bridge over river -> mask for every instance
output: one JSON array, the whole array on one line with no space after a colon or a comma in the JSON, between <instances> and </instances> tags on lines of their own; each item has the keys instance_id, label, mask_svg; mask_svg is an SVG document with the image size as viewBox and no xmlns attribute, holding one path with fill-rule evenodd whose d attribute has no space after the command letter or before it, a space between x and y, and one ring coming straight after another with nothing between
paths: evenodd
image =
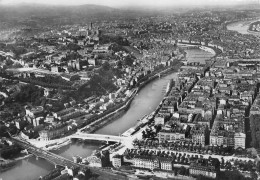
<instances>
[{"instance_id":1,"label":"bridge over river","mask_svg":"<svg viewBox=\"0 0 260 180\"><path fill-rule=\"evenodd\" d=\"M118 136L112 135L96 134L90 134L86 133L78 132L77 133L70 136L71 139L75 138L76 139L93 140L103 141L112 142L123 142L131 140L131 138L130 137Z\"/></svg>"},{"instance_id":2,"label":"bridge over river","mask_svg":"<svg viewBox=\"0 0 260 180\"><path fill-rule=\"evenodd\" d=\"M36 147L33 145L25 141L15 137L14 136L11 140L19 145L23 148L27 150L29 152L33 154L37 157L39 158L39 157L44 159L50 162L56 166L59 165L59 166L68 167L82 167L80 168L86 167L85 165L74 163L74 162L70 160L53 153Z\"/></svg>"},{"instance_id":3,"label":"bridge over river","mask_svg":"<svg viewBox=\"0 0 260 180\"><path fill-rule=\"evenodd\" d=\"M59 166L68 167L87 167L84 165L75 163L72 161L63 157L53 153L37 147L30 143L17 137L12 137L12 141L16 143L38 158L42 158L50 162L56 166L59 165ZM111 135L95 134L91 134L79 132L68 137L71 139L75 138L76 139L93 140L111 142L118 142L122 143L126 145L132 142L133 138L134 137L128 137Z\"/></svg>"}]
</instances>

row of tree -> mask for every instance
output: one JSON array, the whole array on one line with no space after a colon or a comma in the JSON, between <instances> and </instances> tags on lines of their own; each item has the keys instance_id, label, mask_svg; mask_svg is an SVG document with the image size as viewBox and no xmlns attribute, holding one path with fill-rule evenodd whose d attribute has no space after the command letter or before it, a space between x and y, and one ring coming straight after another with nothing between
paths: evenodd
<instances>
[{"instance_id":1,"label":"row of tree","mask_svg":"<svg viewBox=\"0 0 260 180\"><path fill-rule=\"evenodd\" d=\"M100 39L99 43L102 44L107 44L113 42L111 43L115 43L122 46L129 46L129 44L128 40L120 36L114 36L106 35L102 35L100 38Z\"/></svg>"},{"instance_id":2,"label":"row of tree","mask_svg":"<svg viewBox=\"0 0 260 180\"><path fill-rule=\"evenodd\" d=\"M13 146L8 146L1 149L0 154L1 157L5 159L9 159L14 157L20 153L22 149L17 145L11 145Z\"/></svg>"},{"instance_id":3,"label":"row of tree","mask_svg":"<svg viewBox=\"0 0 260 180\"><path fill-rule=\"evenodd\" d=\"M260 115L258 114L254 114L256 115L251 115L249 119L250 119L250 123L251 137L252 138L251 141L251 146L253 146L255 148L260 148Z\"/></svg>"},{"instance_id":4,"label":"row of tree","mask_svg":"<svg viewBox=\"0 0 260 180\"><path fill-rule=\"evenodd\" d=\"M231 155L235 154L242 155L249 157L251 157L251 155L245 150L241 148L234 149L233 147L213 146L204 146L193 143L184 143L186 144L175 142L176 143L171 142L167 142L167 141L160 143L158 141L152 140L145 140L143 141L135 141L134 144L135 146L140 148L143 147L156 148L160 147L165 149L168 150L174 150L179 151L196 153L203 154L210 154L223 155L223 156L227 155ZM144 137L146 137L148 133L147 132L142 134L146 136Z\"/></svg>"},{"instance_id":5,"label":"row of tree","mask_svg":"<svg viewBox=\"0 0 260 180\"><path fill-rule=\"evenodd\" d=\"M21 86L20 92L14 97L15 101L15 102L22 103L30 102L34 104L37 100L41 99L44 93L43 89L33 85L29 84L26 84L28 85Z\"/></svg>"},{"instance_id":6,"label":"row of tree","mask_svg":"<svg viewBox=\"0 0 260 180\"><path fill-rule=\"evenodd\" d=\"M56 81L50 83L41 81L37 79L27 78L19 78L19 80L24 82L32 84L37 85L44 87L58 89L58 88L71 90L76 89L73 86L65 84L65 85L61 83L57 82L54 82Z\"/></svg>"}]
</instances>

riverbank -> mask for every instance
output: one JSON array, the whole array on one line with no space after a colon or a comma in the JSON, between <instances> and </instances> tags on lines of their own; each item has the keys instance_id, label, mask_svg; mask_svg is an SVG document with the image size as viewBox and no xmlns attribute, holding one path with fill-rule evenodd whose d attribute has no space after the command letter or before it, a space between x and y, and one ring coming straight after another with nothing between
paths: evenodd
<instances>
[{"instance_id":1,"label":"riverbank","mask_svg":"<svg viewBox=\"0 0 260 180\"><path fill-rule=\"evenodd\" d=\"M203 45L203 42L199 43L195 43L185 42L180 41L180 42L177 43L188 47L193 47L191 48L197 47L197 48L210 53L214 56L212 57L215 57L220 54L223 50L223 48L219 46L213 44L211 45Z\"/></svg>"},{"instance_id":2,"label":"riverbank","mask_svg":"<svg viewBox=\"0 0 260 180\"><path fill-rule=\"evenodd\" d=\"M23 156L21 156L15 159L15 161L20 161L26 159L27 159L33 156L32 154L27 154Z\"/></svg>"},{"instance_id":3,"label":"riverbank","mask_svg":"<svg viewBox=\"0 0 260 180\"><path fill-rule=\"evenodd\" d=\"M249 33L256 36L260 36L260 32L257 32L248 30L248 34Z\"/></svg>"},{"instance_id":4,"label":"riverbank","mask_svg":"<svg viewBox=\"0 0 260 180\"><path fill-rule=\"evenodd\" d=\"M117 119L125 113L129 107L132 101L139 91L149 83L158 78L158 74L158 73L162 74L159 76L162 77L168 74L168 73L172 73L172 71L176 71L177 70L179 66L170 67L158 72L157 74L155 74L142 83L140 85L138 88L134 89L131 95L125 104L123 105L118 109L102 117L90 124L78 130L79 131L83 131L87 128L86 134L87 133L92 133L100 129L101 128ZM71 143L70 139L70 135L65 137L48 141L39 141L35 139L32 139L28 140L28 142L39 148L42 148L46 150L53 150L58 149Z\"/></svg>"},{"instance_id":5,"label":"riverbank","mask_svg":"<svg viewBox=\"0 0 260 180\"><path fill-rule=\"evenodd\" d=\"M114 117L112 116L99 124L98 126L93 127L93 129L87 133L91 133L96 131L108 124L113 122L113 121L121 116L126 112L129 107L132 101L138 92L149 83L158 78L162 78L162 77L166 76L171 73L175 73L178 71L182 64L180 59L179 59L176 65L172 67L170 67L162 71L157 73L157 74L160 73L160 77L157 75L155 75L151 77L147 80L139 85L136 92L128 103L126 109L124 108L116 113ZM208 59L211 59L219 54L219 52L214 48L203 46L203 48L199 48L198 46L198 49L200 49L203 51L210 52L213 56L214 57ZM130 130L132 128L131 126Z\"/></svg>"},{"instance_id":6,"label":"riverbank","mask_svg":"<svg viewBox=\"0 0 260 180\"><path fill-rule=\"evenodd\" d=\"M14 167L15 165L16 167L17 161L13 160L5 160L5 161L0 163L0 173L8 170Z\"/></svg>"},{"instance_id":7,"label":"riverbank","mask_svg":"<svg viewBox=\"0 0 260 180\"><path fill-rule=\"evenodd\" d=\"M253 28L254 25L257 24L259 25L260 24L260 20L258 19L257 21L249 22L249 23L248 27L247 32L254 35L260 35L260 31L254 31Z\"/></svg>"},{"instance_id":8,"label":"riverbank","mask_svg":"<svg viewBox=\"0 0 260 180\"><path fill-rule=\"evenodd\" d=\"M7 170L11 169L17 165L17 163L18 163L23 160L27 159L33 156L32 154L25 154L27 155L23 155L18 157L11 160L0 159L4 162L1 162L0 165L0 172L9 171Z\"/></svg>"},{"instance_id":9,"label":"riverbank","mask_svg":"<svg viewBox=\"0 0 260 180\"><path fill-rule=\"evenodd\" d=\"M139 84L137 88L133 90L131 95L127 101L119 108L112 112L96 120L90 124L85 126L82 128L77 131L83 131L86 133L93 133L97 131L103 127L111 123L122 116L123 116L130 106L135 96L149 83L160 77L163 77L170 73L177 72L181 65L182 65L180 61L181 60L177 60L177 64L174 66L172 66L162 70L155 73L146 80ZM29 140L29 142L37 147L42 148L46 150L53 150L58 149L71 143L70 139L70 135L62 138L48 141L44 142L36 140ZM216 56L216 52L212 55ZM202 49L203 50L206 48Z\"/></svg>"},{"instance_id":10,"label":"riverbank","mask_svg":"<svg viewBox=\"0 0 260 180\"><path fill-rule=\"evenodd\" d=\"M99 124L93 126L93 128L90 128L92 129L86 132L87 133L92 133L98 130L108 124L112 122L120 117L127 111L131 104L134 98L138 93L139 92L149 83L153 81L159 77L158 75L154 75L147 80L139 85L139 86L125 105L119 109L115 111L116 112L109 117L107 117L105 121L99 122ZM157 73L160 73L160 77L165 77L168 73L172 73L177 71L175 70L179 69L175 67L169 67L171 68L167 68L167 69Z\"/></svg>"},{"instance_id":11,"label":"riverbank","mask_svg":"<svg viewBox=\"0 0 260 180\"><path fill-rule=\"evenodd\" d=\"M185 48L189 48L187 49L192 48L200 49L202 50L210 53L214 55L216 54L216 52L213 47L207 46L197 43L192 43L178 42L181 46L185 46L184 47ZM182 48L184 48L182 47L180 47Z\"/></svg>"},{"instance_id":12,"label":"riverbank","mask_svg":"<svg viewBox=\"0 0 260 180\"><path fill-rule=\"evenodd\" d=\"M255 17L257 18L245 19L239 20L226 22L225 25L225 29L227 30L236 31L242 34L250 34L258 36L260 35L260 32L256 32L251 30L250 29L251 24L256 23L254 22L259 21L260 17Z\"/></svg>"},{"instance_id":13,"label":"riverbank","mask_svg":"<svg viewBox=\"0 0 260 180\"><path fill-rule=\"evenodd\" d=\"M227 26L231 24L238 23L239 22L243 22L247 24L247 21L249 23L253 21L255 21L260 18L260 17L256 17L254 18L249 18L241 19L230 21L228 21L224 22L224 27L227 31L228 30Z\"/></svg>"},{"instance_id":14,"label":"riverbank","mask_svg":"<svg viewBox=\"0 0 260 180\"><path fill-rule=\"evenodd\" d=\"M157 107L161 102L165 94L166 86L170 79L177 78L177 72L174 76L170 71L167 73L161 74L161 78L156 77L153 82L146 84L143 88L133 100L128 110L124 112L122 118L121 116L96 132L98 134L116 135L121 134L131 127L135 127L141 121L136 121L146 115L151 114ZM0 177L4 178L13 174L13 179L22 179L20 180L36 179L40 176L48 174L53 168L52 164L45 160L40 158L37 161L35 157L33 157L28 160L22 161L22 165L9 170ZM79 141L79 142L69 144L56 150L55 153L65 158L70 159L76 155L83 157L90 156L93 151L99 149L100 143L92 143ZM21 172L33 171L30 176L35 178L27 178L30 177ZM170 74L167 76L163 78L164 74ZM179 67L175 66L176 72L178 68ZM57 144L62 143L59 140ZM194 53L194 57L198 56ZM203 52L205 51L197 50ZM61 140L64 141L64 139Z\"/></svg>"},{"instance_id":15,"label":"riverbank","mask_svg":"<svg viewBox=\"0 0 260 180\"><path fill-rule=\"evenodd\" d=\"M248 28L247 32L254 35L260 36L260 30L259 32L255 31L252 31Z\"/></svg>"}]
</instances>

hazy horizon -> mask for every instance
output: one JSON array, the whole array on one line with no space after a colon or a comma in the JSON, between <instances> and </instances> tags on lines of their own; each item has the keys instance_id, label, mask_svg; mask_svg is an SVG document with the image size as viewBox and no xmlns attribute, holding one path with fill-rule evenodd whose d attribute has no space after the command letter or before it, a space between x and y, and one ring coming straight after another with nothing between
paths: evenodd
<instances>
[{"instance_id":1,"label":"hazy horizon","mask_svg":"<svg viewBox=\"0 0 260 180\"><path fill-rule=\"evenodd\" d=\"M255 3L258 1L256 0L0 0L0 4L3 5L18 5L24 3L35 4L56 5L79 5L88 4L103 5L113 7L129 7L133 6L140 7L159 7L180 6L184 6L188 5L190 6L207 5L228 5L249 4L256 2Z\"/></svg>"}]
</instances>

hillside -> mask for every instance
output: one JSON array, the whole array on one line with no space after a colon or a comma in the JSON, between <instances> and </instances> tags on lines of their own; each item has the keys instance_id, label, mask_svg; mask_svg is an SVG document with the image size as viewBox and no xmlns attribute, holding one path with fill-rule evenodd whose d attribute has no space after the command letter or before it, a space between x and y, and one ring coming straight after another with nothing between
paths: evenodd
<instances>
[{"instance_id":1,"label":"hillside","mask_svg":"<svg viewBox=\"0 0 260 180\"><path fill-rule=\"evenodd\" d=\"M25 25L34 26L34 24L39 26L44 25L53 25L58 23L62 24L67 23L65 24L74 23L81 23L86 22L92 20L104 19L108 18L119 17L117 16L124 13L120 10L106 6L94 5L68 6L51 6L47 5L29 4L21 4L13 6L0 6L0 20L6 25L12 26L17 25Z\"/></svg>"}]
</instances>

